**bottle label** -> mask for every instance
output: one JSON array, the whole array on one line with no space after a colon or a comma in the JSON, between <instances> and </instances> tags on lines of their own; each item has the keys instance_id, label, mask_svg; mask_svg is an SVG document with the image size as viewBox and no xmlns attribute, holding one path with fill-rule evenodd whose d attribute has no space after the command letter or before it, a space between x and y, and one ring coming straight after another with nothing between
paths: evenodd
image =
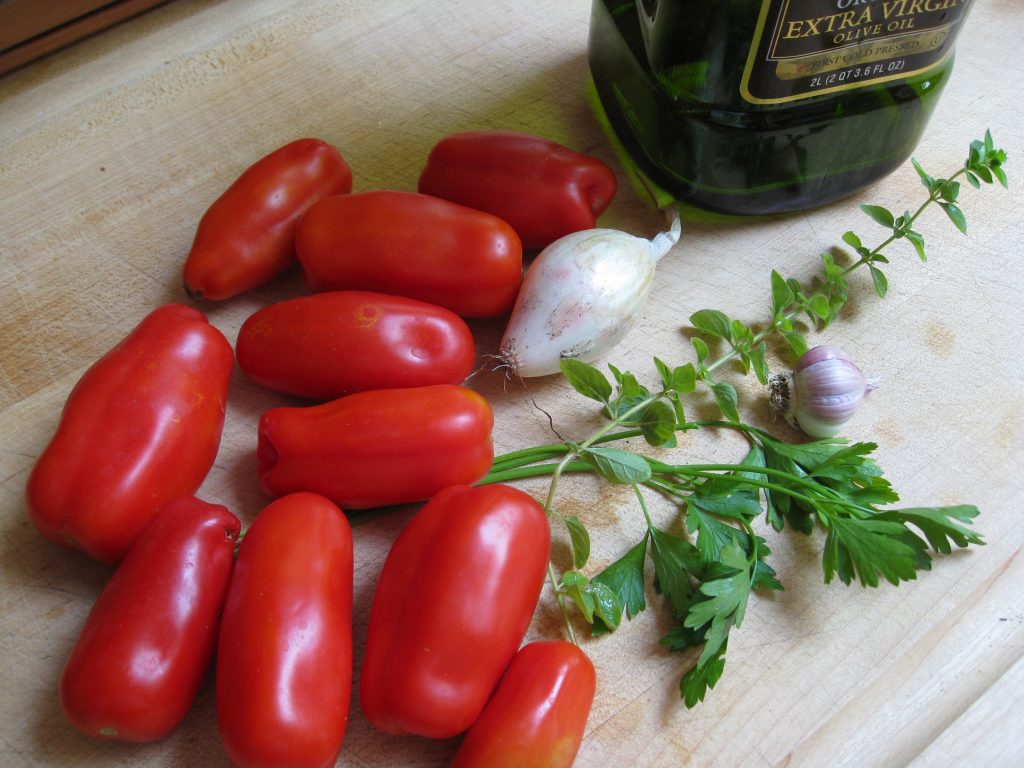
<instances>
[{"instance_id":1,"label":"bottle label","mask_svg":"<svg viewBox=\"0 0 1024 768\"><path fill-rule=\"evenodd\" d=\"M935 66L951 54L956 36L973 0L764 0L740 87L743 99L756 104L775 104L907 77Z\"/></svg>"}]
</instances>

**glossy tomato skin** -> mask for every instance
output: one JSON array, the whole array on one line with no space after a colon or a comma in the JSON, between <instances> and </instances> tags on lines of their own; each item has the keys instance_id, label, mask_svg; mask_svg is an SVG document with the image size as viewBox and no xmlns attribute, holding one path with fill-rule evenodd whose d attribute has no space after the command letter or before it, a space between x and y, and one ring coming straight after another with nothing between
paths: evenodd
<instances>
[{"instance_id":1,"label":"glossy tomato skin","mask_svg":"<svg viewBox=\"0 0 1024 768\"><path fill-rule=\"evenodd\" d=\"M166 505L133 544L96 601L65 666L60 683L60 702L66 718L83 733L94 737L142 742L163 738L181 721L191 704L211 662L216 645L220 613L229 582L240 523L225 507L185 496Z\"/></svg>"},{"instance_id":2,"label":"glossy tomato skin","mask_svg":"<svg viewBox=\"0 0 1024 768\"><path fill-rule=\"evenodd\" d=\"M475 348L471 330L459 316L442 307L398 296L362 291L338 291L311 295L274 304L255 313L241 327L236 344L236 356L243 371L256 383L277 391L321 401L360 391L441 384L459 384L469 375L474 363Z\"/></svg>"},{"instance_id":3,"label":"glossy tomato skin","mask_svg":"<svg viewBox=\"0 0 1024 768\"><path fill-rule=\"evenodd\" d=\"M308 284L313 291L344 290L366 290L401 295L446 307L462 317L491 317L507 313L513 305L522 277L522 246L513 228L496 216L431 196L399 191L378 191L329 198L312 207L303 217L296 232L296 249Z\"/></svg>"},{"instance_id":4,"label":"glossy tomato skin","mask_svg":"<svg viewBox=\"0 0 1024 768\"><path fill-rule=\"evenodd\" d=\"M419 180L418 191L491 213L505 220L516 230L525 248L543 248L564 235L594 227L597 218L605 211L615 195L617 182L614 172L600 160L574 151L555 142L528 134L505 131L459 132L443 139L434 146Z\"/></svg>"},{"instance_id":5,"label":"glossy tomato skin","mask_svg":"<svg viewBox=\"0 0 1024 768\"><path fill-rule=\"evenodd\" d=\"M243 536L225 605L218 645L215 688L217 716L221 741L233 765L243 768L258 767L318 768L334 765L345 734L351 693L352 663L351 629L353 564L351 531L342 510L317 494L299 493L276 500L261 512Z\"/></svg>"},{"instance_id":6,"label":"glossy tomato skin","mask_svg":"<svg viewBox=\"0 0 1024 768\"><path fill-rule=\"evenodd\" d=\"M595 669L586 654L575 645L564 641L541 641L528 644L519 650L508 667L494 694L467 733L452 764L452 768L571 768L581 744L596 688Z\"/></svg>"},{"instance_id":7,"label":"glossy tomato skin","mask_svg":"<svg viewBox=\"0 0 1024 768\"><path fill-rule=\"evenodd\" d=\"M169 303L152 311L126 338L87 370L67 398L56 432L31 472L26 491L29 518L43 536L61 545L80 549L98 560L117 563L152 518L170 500L195 493L211 468L219 447L234 356L229 342L197 309Z\"/></svg>"},{"instance_id":8,"label":"glossy tomato skin","mask_svg":"<svg viewBox=\"0 0 1024 768\"><path fill-rule=\"evenodd\" d=\"M532 497L507 485L453 486L438 493L417 513L395 541L381 572L373 603L360 684L361 705L367 717L378 729L395 734L408 733L434 738L448 738L464 731L475 721L527 631L546 573L550 543L548 522L542 509Z\"/></svg>"},{"instance_id":9,"label":"glossy tomato skin","mask_svg":"<svg viewBox=\"0 0 1024 768\"><path fill-rule=\"evenodd\" d=\"M493 413L486 399L470 389L452 384L360 392L315 406L274 408L263 414L259 424L257 454L258 471L262 489L272 497L299 491L320 493L346 509L362 509L425 500L448 485L475 482L485 475L493 462Z\"/></svg>"},{"instance_id":10,"label":"glossy tomato skin","mask_svg":"<svg viewBox=\"0 0 1024 768\"><path fill-rule=\"evenodd\" d=\"M183 270L185 290L191 297L222 300L259 286L273 278L295 262L294 235L297 222L310 206L328 196L351 192L352 176L349 167L337 149L318 139L307 138L292 142L263 157L244 172L210 207L201 219Z\"/></svg>"}]
</instances>

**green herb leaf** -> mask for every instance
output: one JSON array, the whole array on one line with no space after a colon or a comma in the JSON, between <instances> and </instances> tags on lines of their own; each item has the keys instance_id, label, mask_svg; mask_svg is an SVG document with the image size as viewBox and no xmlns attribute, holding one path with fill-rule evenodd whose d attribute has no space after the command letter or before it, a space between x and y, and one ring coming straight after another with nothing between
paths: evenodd
<instances>
[{"instance_id":1,"label":"green herb leaf","mask_svg":"<svg viewBox=\"0 0 1024 768\"><path fill-rule=\"evenodd\" d=\"M569 533L575 568L580 569L584 567L589 559L591 544L589 533L584 525L577 516L572 515L562 518Z\"/></svg>"},{"instance_id":2,"label":"green herb leaf","mask_svg":"<svg viewBox=\"0 0 1024 768\"><path fill-rule=\"evenodd\" d=\"M831 310L830 304L828 299L824 294L818 293L811 297L811 312L821 320L827 320Z\"/></svg>"},{"instance_id":3,"label":"green herb leaf","mask_svg":"<svg viewBox=\"0 0 1024 768\"><path fill-rule=\"evenodd\" d=\"M940 207L944 210L949 218L960 231L965 234L967 233L967 223L966 218L961 209L955 203L949 202L939 202Z\"/></svg>"},{"instance_id":4,"label":"green herb leaf","mask_svg":"<svg viewBox=\"0 0 1024 768\"><path fill-rule=\"evenodd\" d=\"M581 458L594 466L601 476L612 483L627 484L642 484L651 478L651 467L645 458L635 453L617 448L591 447L581 452Z\"/></svg>"},{"instance_id":5,"label":"green herb leaf","mask_svg":"<svg viewBox=\"0 0 1024 768\"><path fill-rule=\"evenodd\" d=\"M762 341L750 350L750 358L753 369L758 380L763 385L767 385L770 372L767 362L767 343Z\"/></svg>"},{"instance_id":6,"label":"green herb leaf","mask_svg":"<svg viewBox=\"0 0 1024 768\"><path fill-rule=\"evenodd\" d=\"M888 520L896 520L912 524L923 532L932 548L944 554L950 554L953 544L962 548L972 544L985 545L983 536L959 523L970 523L979 513L978 508L970 504L957 506L932 508L909 508L884 512L878 515L877 519Z\"/></svg>"},{"instance_id":7,"label":"green herb leaf","mask_svg":"<svg viewBox=\"0 0 1024 768\"><path fill-rule=\"evenodd\" d=\"M731 384L723 382L714 382L709 385L719 406L726 419L733 422L739 422L738 405L738 397L735 389Z\"/></svg>"},{"instance_id":8,"label":"green herb leaf","mask_svg":"<svg viewBox=\"0 0 1024 768\"><path fill-rule=\"evenodd\" d=\"M568 358L560 361L560 367L563 375L574 389L585 397L607 404L612 394L612 387L606 377L596 368L577 359Z\"/></svg>"},{"instance_id":9,"label":"green herb leaf","mask_svg":"<svg viewBox=\"0 0 1024 768\"><path fill-rule=\"evenodd\" d=\"M868 265L869 267L870 273L875 289L880 298L884 298L888 289L887 279L884 273L878 268L873 265Z\"/></svg>"},{"instance_id":10,"label":"green herb leaf","mask_svg":"<svg viewBox=\"0 0 1024 768\"><path fill-rule=\"evenodd\" d=\"M991 172L1005 189L1008 189L1008 182L1007 177L1004 171L1001 167L997 166L991 166Z\"/></svg>"},{"instance_id":11,"label":"green herb leaf","mask_svg":"<svg viewBox=\"0 0 1024 768\"><path fill-rule=\"evenodd\" d=\"M725 339L730 339L731 326L731 322L727 315L720 311L711 309L704 309L696 312L690 316L690 323L697 329L707 334Z\"/></svg>"},{"instance_id":12,"label":"green herb leaf","mask_svg":"<svg viewBox=\"0 0 1024 768\"><path fill-rule=\"evenodd\" d=\"M943 184L940 193L942 199L950 203L956 203L960 189L960 184L958 182L950 180Z\"/></svg>"},{"instance_id":13,"label":"green herb leaf","mask_svg":"<svg viewBox=\"0 0 1024 768\"><path fill-rule=\"evenodd\" d=\"M630 399L634 398L639 399L648 397L650 393L648 389L639 383L636 377L628 371L624 372L612 365L608 365L614 376L619 400Z\"/></svg>"},{"instance_id":14,"label":"green herb leaf","mask_svg":"<svg viewBox=\"0 0 1024 768\"><path fill-rule=\"evenodd\" d=\"M912 158L911 162L915 170L918 174L924 186L931 192L935 185L935 180L928 174L924 170L917 160Z\"/></svg>"},{"instance_id":15,"label":"green herb leaf","mask_svg":"<svg viewBox=\"0 0 1024 768\"><path fill-rule=\"evenodd\" d=\"M651 556L655 570L655 585L660 593L667 597L677 615L684 616L693 588L690 578L696 578L702 571L700 551L690 542L651 526L650 530Z\"/></svg>"},{"instance_id":16,"label":"green herb leaf","mask_svg":"<svg viewBox=\"0 0 1024 768\"><path fill-rule=\"evenodd\" d=\"M802 333L795 331L786 331L780 332L783 338L787 343L797 358L808 352L809 347L807 342Z\"/></svg>"},{"instance_id":17,"label":"green herb leaf","mask_svg":"<svg viewBox=\"0 0 1024 768\"><path fill-rule=\"evenodd\" d=\"M595 608L594 612L596 616L604 626L614 630L621 622L622 612L622 604L614 592L605 584L598 581L590 581L589 588L594 599Z\"/></svg>"},{"instance_id":18,"label":"green herb leaf","mask_svg":"<svg viewBox=\"0 0 1024 768\"><path fill-rule=\"evenodd\" d=\"M656 400L645 409L639 420L639 426L647 442L654 446L672 446L675 442L675 431L677 426L676 413L672 406L664 400Z\"/></svg>"},{"instance_id":19,"label":"green herb leaf","mask_svg":"<svg viewBox=\"0 0 1024 768\"><path fill-rule=\"evenodd\" d=\"M761 556L755 563L754 573L751 582L751 586L753 590L763 589L767 589L779 591L784 591L784 587L777 578L774 570ZM764 540L758 537L758 543L759 553L762 552L766 555L771 553Z\"/></svg>"},{"instance_id":20,"label":"green herb leaf","mask_svg":"<svg viewBox=\"0 0 1024 768\"><path fill-rule=\"evenodd\" d=\"M720 562L711 578L707 578L701 585L699 594L691 603L683 622L683 626L696 630L703 628L704 646L694 669L699 671L721 661L726 648L730 629L734 626L739 627L743 619L751 588L751 580L746 557L735 541L722 549Z\"/></svg>"},{"instance_id":21,"label":"green herb leaf","mask_svg":"<svg viewBox=\"0 0 1024 768\"><path fill-rule=\"evenodd\" d=\"M927 261L923 236L918 232L911 230L906 230L905 235L906 239L911 242L917 253L921 261Z\"/></svg>"},{"instance_id":22,"label":"green herb leaf","mask_svg":"<svg viewBox=\"0 0 1024 768\"><path fill-rule=\"evenodd\" d=\"M772 311L773 315L777 316L787 307L793 302L794 297L792 292L784 278L776 271L772 269L771 276L772 300Z\"/></svg>"},{"instance_id":23,"label":"green herb leaf","mask_svg":"<svg viewBox=\"0 0 1024 768\"><path fill-rule=\"evenodd\" d=\"M734 538L730 543L721 548L719 560L720 565L718 578L704 580L699 591L708 599L695 602L691 605L683 624L694 629L716 621L728 621L736 626L741 625L750 592L750 577L746 555L742 550Z\"/></svg>"},{"instance_id":24,"label":"green herb leaf","mask_svg":"<svg viewBox=\"0 0 1024 768\"><path fill-rule=\"evenodd\" d=\"M876 222L888 228L893 228L894 224L894 215L887 209L881 206L873 205L867 205L861 204L860 209Z\"/></svg>"},{"instance_id":25,"label":"green herb leaf","mask_svg":"<svg viewBox=\"0 0 1024 768\"><path fill-rule=\"evenodd\" d=\"M697 355L697 359L698 365L702 365L707 359L709 357L710 351L706 343L698 337L691 338L692 345Z\"/></svg>"},{"instance_id":26,"label":"green herb leaf","mask_svg":"<svg viewBox=\"0 0 1024 768\"><path fill-rule=\"evenodd\" d=\"M691 709L704 700L708 691L714 687L721 677L724 670L725 660L726 643L722 643L716 652L702 665L696 665L683 676L680 682L680 693L686 707Z\"/></svg>"},{"instance_id":27,"label":"green herb leaf","mask_svg":"<svg viewBox=\"0 0 1024 768\"><path fill-rule=\"evenodd\" d=\"M577 571L570 571L565 573L559 586L559 591L567 595L574 601L587 623L593 624L594 619L595 602L592 592L586 588L589 584L589 580L581 573Z\"/></svg>"},{"instance_id":28,"label":"green herb leaf","mask_svg":"<svg viewBox=\"0 0 1024 768\"><path fill-rule=\"evenodd\" d=\"M671 390L679 394L687 394L694 391L696 384L696 372L692 364L687 363L673 369L666 388Z\"/></svg>"},{"instance_id":29,"label":"green herb leaf","mask_svg":"<svg viewBox=\"0 0 1024 768\"><path fill-rule=\"evenodd\" d=\"M646 608L644 585L644 568L648 539L647 535L620 558L594 577L593 581L602 583L613 591L624 608L627 616L631 619Z\"/></svg>"},{"instance_id":30,"label":"green herb leaf","mask_svg":"<svg viewBox=\"0 0 1024 768\"><path fill-rule=\"evenodd\" d=\"M697 534L696 545L702 557L705 562L714 562L720 559L722 549L737 538L742 532L730 525L716 519L703 511L700 504L695 503L691 496L687 517L687 528Z\"/></svg>"},{"instance_id":31,"label":"green herb leaf","mask_svg":"<svg viewBox=\"0 0 1024 768\"><path fill-rule=\"evenodd\" d=\"M614 629L621 621L622 607L613 591L604 584L591 581L577 571L568 571L563 576L558 590L572 599L587 622L593 625L597 619L606 627Z\"/></svg>"},{"instance_id":32,"label":"green herb leaf","mask_svg":"<svg viewBox=\"0 0 1024 768\"><path fill-rule=\"evenodd\" d=\"M974 181L971 185L977 184L976 188L980 188L980 183L983 181L990 184L994 179L992 170L986 166L978 164L971 166L971 171L966 174L969 180L974 176Z\"/></svg>"},{"instance_id":33,"label":"green herb leaf","mask_svg":"<svg viewBox=\"0 0 1024 768\"><path fill-rule=\"evenodd\" d=\"M911 535L908 540L908 530L901 523L887 520L834 517L828 518L828 530L823 555L823 566L826 583L830 583L836 574L844 584L849 584L857 577L863 586L877 587L880 576L893 584L915 579L923 543Z\"/></svg>"}]
</instances>

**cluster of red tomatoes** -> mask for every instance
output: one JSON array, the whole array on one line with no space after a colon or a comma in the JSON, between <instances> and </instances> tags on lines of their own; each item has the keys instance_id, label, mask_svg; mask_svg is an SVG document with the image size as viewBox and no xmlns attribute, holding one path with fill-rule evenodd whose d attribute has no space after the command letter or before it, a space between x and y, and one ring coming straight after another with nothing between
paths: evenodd
<instances>
[{"instance_id":1,"label":"cluster of red tomatoes","mask_svg":"<svg viewBox=\"0 0 1024 768\"><path fill-rule=\"evenodd\" d=\"M522 279L522 247L540 247L569 232L591 227L615 192L615 177L603 163L537 137L502 132L455 134L434 147L416 193L383 191L351 195L351 172L338 150L316 139L299 140L272 153L249 168L204 214L183 272L189 295L222 300L265 283L298 260L314 294L266 307L243 323L235 347L197 309L176 303L158 308L84 374L68 398L56 433L33 469L26 489L30 519L43 536L118 566L89 615L60 680L61 707L75 727L96 737L144 741L162 738L183 719L216 653L216 707L221 741L236 766L327 766L336 761L346 728L352 685L352 534L344 511L427 500L399 535L381 571L372 608L358 696L368 720L385 732L444 738L466 733L454 764L462 766L569 766L578 750L594 693L594 666L576 646L558 640L521 646L546 576L550 534L545 512L531 496L505 485L475 485L492 465L492 412L485 398L461 384L474 365L473 339L463 318L508 313ZM257 457L261 487L273 499L242 535L240 522L227 508L194 497L218 452L235 355L243 371L258 384L321 403L270 409L260 419Z\"/></svg>"}]
</instances>

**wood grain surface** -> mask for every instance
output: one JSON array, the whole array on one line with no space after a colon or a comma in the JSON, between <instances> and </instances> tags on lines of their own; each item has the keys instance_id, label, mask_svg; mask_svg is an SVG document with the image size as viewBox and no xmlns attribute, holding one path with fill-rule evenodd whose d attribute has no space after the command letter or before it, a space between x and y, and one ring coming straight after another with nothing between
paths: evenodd
<instances>
[{"instance_id":1,"label":"wood grain surface","mask_svg":"<svg viewBox=\"0 0 1024 768\"><path fill-rule=\"evenodd\" d=\"M317 136L339 146L353 168L356 191L414 188L429 147L455 130L499 128L536 132L618 165L584 98L589 4L586 0L405 3L394 0L179 0L0 79L0 654L0 766L216 766L227 764L217 736L211 679L178 731L155 745L99 743L77 734L61 716L55 690L64 661L111 568L46 543L27 522L22 492L29 469L53 432L65 397L84 370L158 304L184 300L179 273L199 216L250 162L296 137ZM847 431L848 438L878 442L878 459L907 505L974 503L987 546L942 557L914 583L870 589L822 584L820 535L774 534L762 521L785 592L754 598L730 645L725 675L704 704L687 711L678 700L677 682L696 656L668 654L657 642L669 619L658 603L611 635L583 643L599 671L599 689L577 766L1023 766L1024 532L1022 290L1024 115L1019 94L1024 8L1017 0L978 0L961 36L956 71L916 155L933 174L951 173L987 127L1008 151L1011 189L965 190L966 237L934 210L921 219L931 258L922 264L909 248L894 250L888 298L877 299L866 276L856 278L844 318L814 341L839 344L881 381ZM805 214L770 220L686 224L681 242L659 265L659 279L637 329L606 360L650 379L652 354L677 364L693 359L685 326L692 311L712 306L752 324L768 317L770 269L807 278L845 230L873 231L857 204L868 201L901 210L922 199L922 189L910 165L854 198ZM547 413L562 437L581 438L596 424L592 409L555 376L520 384L485 371L471 381L494 404L499 452L552 440ZM262 411L287 400L259 389L235 371L221 452L200 493L250 521L267 501L255 483L255 422ZM559 509L583 518L594 537L591 572L612 561L639 537L642 524L629 491L575 478L561 486ZM339 766L445 766L458 742L384 736L368 725L355 699ZM390 544L413 510L404 508L356 529L355 636L357 677L375 579ZM226 303L199 305L232 341L246 316L273 301L306 293L299 274L291 273L269 286ZM651 236L662 223L621 178L621 191L601 224ZM675 453L682 460L737 460L744 446L732 437L685 438ZM744 418L796 438L768 416L763 391L736 371ZM561 632L552 596L545 592L529 637L553 637ZM495 350L502 328L499 321L474 323L480 357ZM658 523L672 526L677 510L654 506ZM566 538L556 530L555 558L566 566ZM693 413L712 412L707 399L696 399ZM792 361L773 348L772 366Z\"/></svg>"}]
</instances>

